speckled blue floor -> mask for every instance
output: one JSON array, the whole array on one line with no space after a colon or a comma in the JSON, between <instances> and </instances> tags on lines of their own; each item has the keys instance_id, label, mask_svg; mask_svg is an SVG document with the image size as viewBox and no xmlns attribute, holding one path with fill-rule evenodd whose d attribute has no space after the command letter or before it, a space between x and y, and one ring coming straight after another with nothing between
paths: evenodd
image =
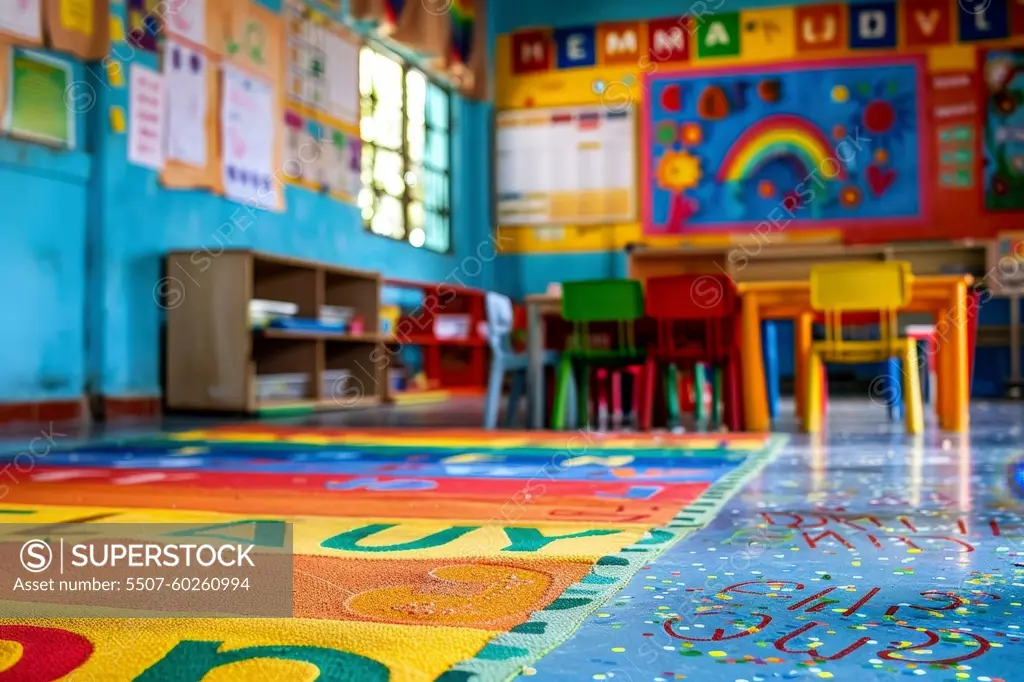
<instances>
[{"instance_id":1,"label":"speckled blue floor","mask_svg":"<svg viewBox=\"0 0 1024 682\"><path fill-rule=\"evenodd\" d=\"M934 681L1024 681L1024 646L1020 629L1024 622L1024 506L1007 482L1007 464L1024 451L1024 405L1010 404L973 406L971 436L963 438L931 430L919 440L903 435L901 426L888 424L878 406L837 404L831 413L829 434L818 440L796 435L783 453L729 502L715 522L670 549L585 622L576 635L525 672L520 680L562 680L744 682L783 679L885 680L910 677Z\"/></svg>"}]
</instances>

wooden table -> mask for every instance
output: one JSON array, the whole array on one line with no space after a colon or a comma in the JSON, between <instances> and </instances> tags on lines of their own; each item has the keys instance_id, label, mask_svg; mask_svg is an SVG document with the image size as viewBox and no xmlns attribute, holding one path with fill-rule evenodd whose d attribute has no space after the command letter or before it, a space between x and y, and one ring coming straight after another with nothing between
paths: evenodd
<instances>
[{"instance_id":1,"label":"wooden table","mask_svg":"<svg viewBox=\"0 0 1024 682\"><path fill-rule=\"evenodd\" d=\"M813 312L810 305L810 281L742 282L737 285L742 298L742 350L744 359L753 359L742 364L745 422L746 431L768 431L770 427L762 353L761 322L766 319L790 319L794 320L795 378L797 405L802 400L803 374L812 339ZM969 390L967 339L967 292L974 279L968 275L915 276L912 282L912 301L902 312L928 312L933 314L936 329L938 386L936 408L940 426L949 431L962 432L967 430Z\"/></svg>"},{"instance_id":2,"label":"wooden table","mask_svg":"<svg viewBox=\"0 0 1024 682\"><path fill-rule=\"evenodd\" d=\"M561 294L539 294L526 296L528 334L527 339L528 370L527 374L528 394L528 424L531 429L543 429L545 424L545 395L543 357L546 334L544 317L548 315L561 315Z\"/></svg>"}]
</instances>

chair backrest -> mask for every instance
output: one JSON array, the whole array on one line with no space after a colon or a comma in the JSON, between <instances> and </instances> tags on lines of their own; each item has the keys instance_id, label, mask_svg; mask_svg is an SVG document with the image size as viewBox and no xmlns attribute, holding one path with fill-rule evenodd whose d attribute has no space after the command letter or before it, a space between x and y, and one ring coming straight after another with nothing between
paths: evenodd
<instances>
[{"instance_id":1,"label":"chair backrest","mask_svg":"<svg viewBox=\"0 0 1024 682\"><path fill-rule=\"evenodd\" d=\"M494 353L509 354L513 352L511 341L511 334L514 324L514 317L512 301L508 296L494 292L486 292L487 333L488 341Z\"/></svg>"},{"instance_id":2,"label":"chair backrest","mask_svg":"<svg viewBox=\"0 0 1024 682\"><path fill-rule=\"evenodd\" d=\"M810 271L811 307L818 311L839 312L894 311L907 305L911 297L911 283L912 277L910 263L901 261L890 261L884 262L869 261L833 263L815 266Z\"/></svg>"},{"instance_id":3,"label":"chair backrest","mask_svg":"<svg viewBox=\"0 0 1024 682\"><path fill-rule=\"evenodd\" d=\"M623 279L586 280L562 283L562 308L563 318L570 322L584 324L594 322L625 322L639 320L644 314L643 290L639 281Z\"/></svg>"},{"instance_id":4,"label":"chair backrest","mask_svg":"<svg viewBox=\"0 0 1024 682\"><path fill-rule=\"evenodd\" d=\"M723 274L707 274L705 275L679 275L647 278L646 283L645 300L647 313L650 317L663 320L696 320L733 316L738 310L738 297L735 284L731 278Z\"/></svg>"},{"instance_id":5,"label":"chair backrest","mask_svg":"<svg viewBox=\"0 0 1024 682\"><path fill-rule=\"evenodd\" d=\"M562 317L573 324L572 347L580 351L587 351L591 348L589 327L590 323L612 322L617 323L617 344L619 351L632 352L636 347L634 322L644 316L643 288L639 281L624 279L586 280L562 283Z\"/></svg>"},{"instance_id":6,"label":"chair backrest","mask_svg":"<svg viewBox=\"0 0 1024 682\"><path fill-rule=\"evenodd\" d=\"M862 314L872 312L878 313L879 337L878 343L887 344L899 337L896 311L910 303L912 276L910 263L901 261L877 261L855 262L851 261L814 266L811 270L810 281L811 307L825 313L825 342L838 349L844 345L843 332L844 313Z\"/></svg>"}]
</instances>

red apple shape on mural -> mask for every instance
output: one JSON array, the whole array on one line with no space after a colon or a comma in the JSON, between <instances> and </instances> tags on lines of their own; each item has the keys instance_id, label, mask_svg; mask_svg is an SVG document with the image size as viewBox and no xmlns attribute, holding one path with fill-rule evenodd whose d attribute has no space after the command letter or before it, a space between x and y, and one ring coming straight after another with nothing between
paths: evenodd
<instances>
[{"instance_id":1,"label":"red apple shape on mural","mask_svg":"<svg viewBox=\"0 0 1024 682\"><path fill-rule=\"evenodd\" d=\"M667 111L676 112L681 111L681 93L679 87L675 85L670 85L663 90L661 94L661 107Z\"/></svg>"}]
</instances>

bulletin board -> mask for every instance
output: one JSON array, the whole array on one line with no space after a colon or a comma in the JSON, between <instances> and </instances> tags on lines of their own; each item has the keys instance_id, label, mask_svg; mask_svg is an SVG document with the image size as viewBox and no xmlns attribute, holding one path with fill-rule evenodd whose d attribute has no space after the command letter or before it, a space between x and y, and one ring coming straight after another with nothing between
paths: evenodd
<instances>
[{"instance_id":1,"label":"bulletin board","mask_svg":"<svg viewBox=\"0 0 1024 682\"><path fill-rule=\"evenodd\" d=\"M108 0L43 0L45 21L51 47L55 50L72 54L86 60L95 60L103 58L108 52L110 47L109 26L109 7Z\"/></svg>"},{"instance_id":2,"label":"bulletin board","mask_svg":"<svg viewBox=\"0 0 1024 682\"><path fill-rule=\"evenodd\" d=\"M828 225L834 227L875 223L885 229L897 224L922 224L928 213L922 174L927 165L929 139L924 131L923 60L915 58L880 58L794 63L784 66L659 73L648 76L644 84L649 95L643 106L642 163L645 235L680 234L685 232L749 230L768 220L792 226Z\"/></svg>"},{"instance_id":3,"label":"bulletin board","mask_svg":"<svg viewBox=\"0 0 1024 682\"><path fill-rule=\"evenodd\" d=\"M284 118L285 130L286 181L328 194L343 201L354 203L361 188L361 158L359 74L360 41L333 20L299 2L291 1L286 5L287 45L286 106Z\"/></svg>"},{"instance_id":4,"label":"bulletin board","mask_svg":"<svg viewBox=\"0 0 1024 682\"><path fill-rule=\"evenodd\" d=\"M617 110L596 106L502 112L497 117L497 166L496 175L498 224L504 226L563 224L567 222L586 224L615 222L635 219L637 210L636 125L633 107Z\"/></svg>"},{"instance_id":5,"label":"bulletin board","mask_svg":"<svg viewBox=\"0 0 1024 682\"><path fill-rule=\"evenodd\" d=\"M986 208L995 211L1024 210L1024 50L988 51L984 57L983 74L985 83L984 132L985 175L984 198Z\"/></svg>"}]
</instances>

